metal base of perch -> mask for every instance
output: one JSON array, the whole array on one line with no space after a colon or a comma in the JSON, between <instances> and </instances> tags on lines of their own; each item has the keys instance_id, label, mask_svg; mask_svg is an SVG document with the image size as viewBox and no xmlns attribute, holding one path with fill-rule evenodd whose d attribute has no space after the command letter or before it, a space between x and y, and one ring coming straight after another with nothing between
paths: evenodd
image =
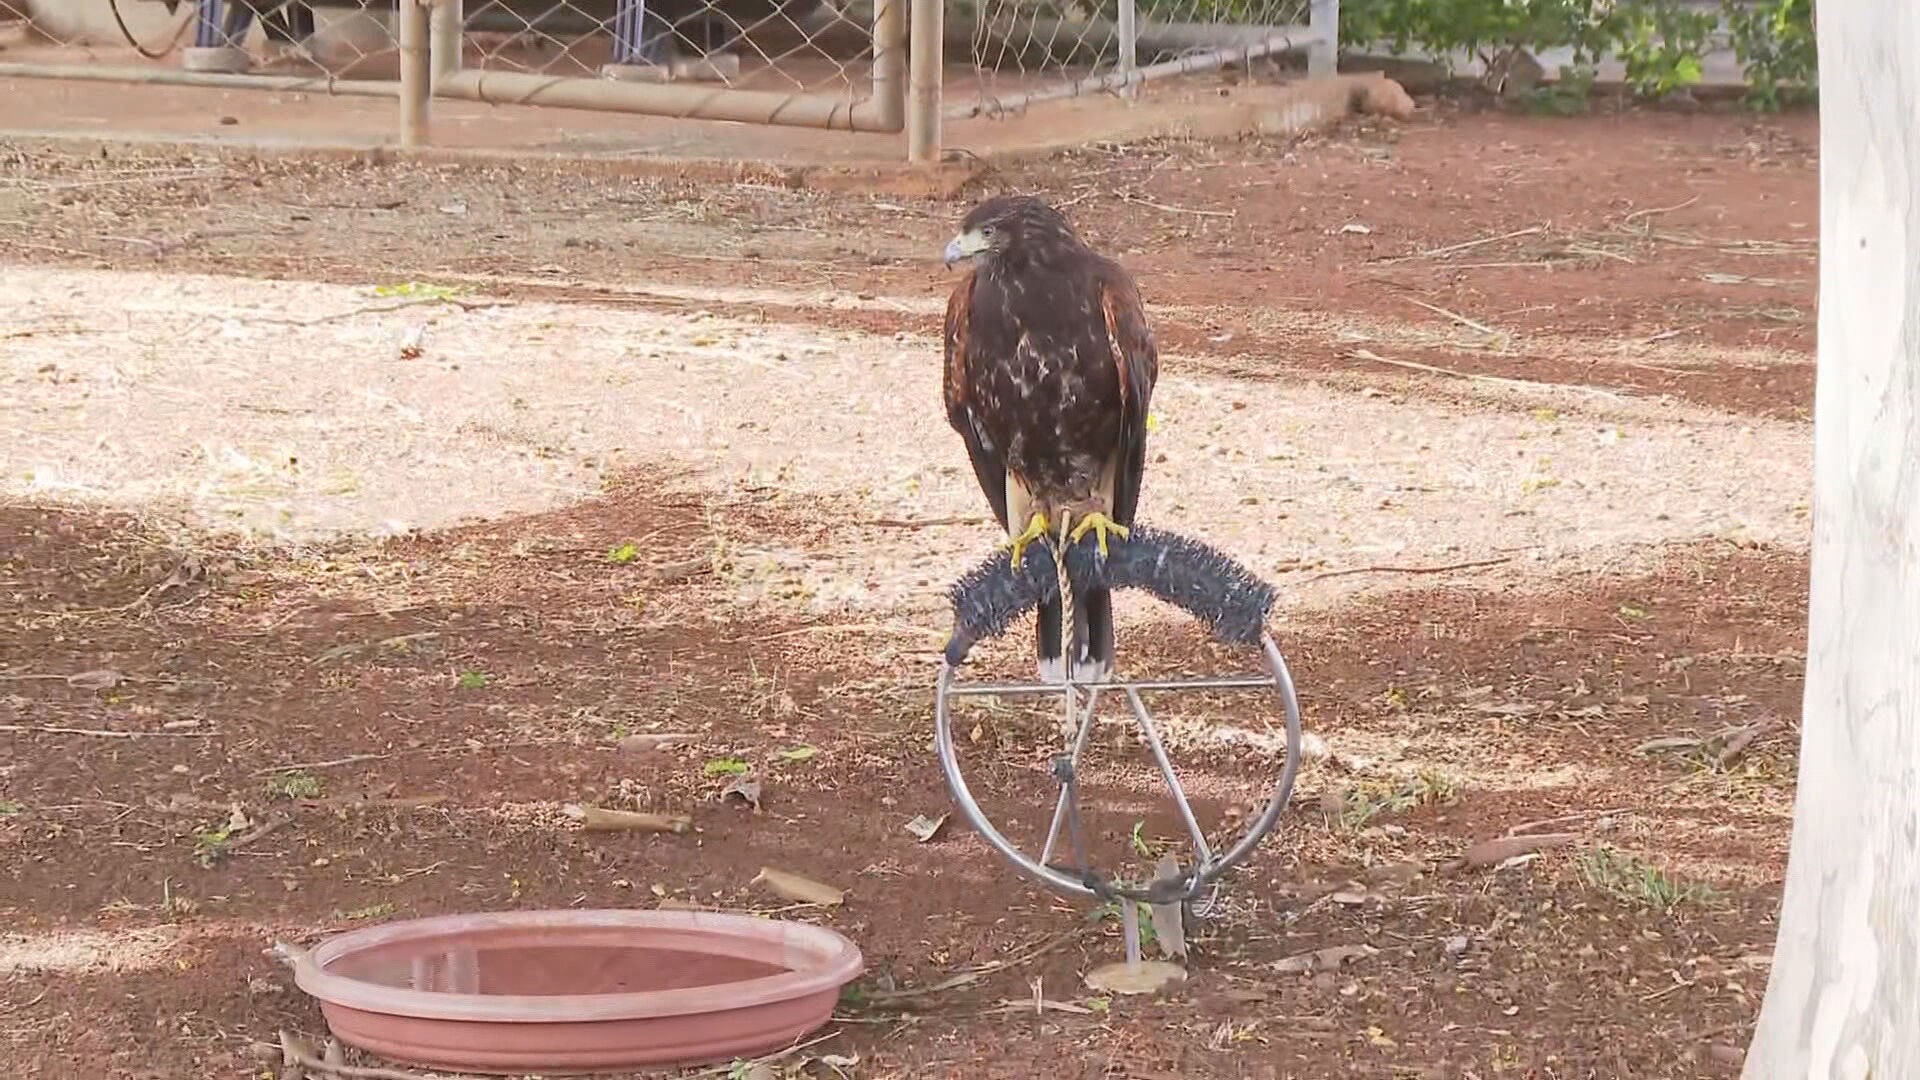
<instances>
[{"instance_id":1,"label":"metal base of perch","mask_svg":"<svg viewBox=\"0 0 1920 1080\"><path fill-rule=\"evenodd\" d=\"M1149 993L1185 976L1179 967L1142 960L1139 905L1150 905L1163 950L1174 959L1186 955L1184 911L1205 896L1271 832L1290 801L1302 754L1301 709L1286 661L1264 627L1277 595L1274 588L1222 553L1198 541L1134 523L1130 538L1107 554L1090 539L1057 547L1052 539L1037 542L1024 567L1015 568L1004 550L963 576L950 590L955 622L936 681L934 749L960 814L990 846L1025 876L1064 895L1118 903L1125 935L1126 962L1104 976L1119 993ZM1199 618L1220 642L1256 647L1265 662L1265 674L1201 678L993 683L955 678L975 643L1001 635L1020 615L1063 594L1065 581L1145 590ZM1287 742L1278 780L1264 808L1225 851L1217 853L1195 815L1143 696L1154 692L1274 690L1284 713ZM1170 856L1161 859L1151 880L1129 885L1092 867L1080 823L1079 769L1097 721L1097 707L1101 694L1122 695L1187 832L1195 859L1189 869ZM1050 772L1060 791L1038 859L1027 855L988 820L963 777L954 740L954 698L1061 696L1064 751L1052 759ZM1061 849L1071 854L1070 867L1055 858Z\"/></svg>"}]
</instances>

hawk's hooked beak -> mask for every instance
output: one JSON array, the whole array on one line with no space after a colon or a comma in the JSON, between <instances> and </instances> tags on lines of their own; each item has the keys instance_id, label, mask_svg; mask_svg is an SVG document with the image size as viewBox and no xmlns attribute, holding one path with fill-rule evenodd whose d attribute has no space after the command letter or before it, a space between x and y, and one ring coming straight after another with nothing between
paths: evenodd
<instances>
[{"instance_id":1,"label":"hawk's hooked beak","mask_svg":"<svg viewBox=\"0 0 1920 1080\"><path fill-rule=\"evenodd\" d=\"M944 253L944 263L949 268L976 256L988 248L985 238L978 230L957 235L946 245Z\"/></svg>"}]
</instances>

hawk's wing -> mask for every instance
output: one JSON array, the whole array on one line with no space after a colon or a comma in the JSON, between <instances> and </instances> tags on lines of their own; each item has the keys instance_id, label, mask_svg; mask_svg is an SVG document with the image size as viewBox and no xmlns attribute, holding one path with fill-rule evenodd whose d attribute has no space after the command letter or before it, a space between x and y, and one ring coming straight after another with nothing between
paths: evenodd
<instances>
[{"instance_id":1,"label":"hawk's wing","mask_svg":"<svg viewBox=\"0 0 1920 1080\"><path fill-rule=\"evenodd\" d=\"M971 305L975 276L971 270L962 277L950 296L946 313L944 339L943 395L950 425L961 435L980 486L1003 530L1008 526L1005 458L1002 450L993 446L975 411L977 405L972 399L969 372L978 369L968 351L977 345L971 327L972 313Z\"/></svg>"},{"instance_id":2,"label":"hawk's wing","mask_svg":"<svg viewBox=\"0 0 1920 1080\"><path fill-rule=\"evenodd\" d=\"M1135 282L1117 264L1107 263L1099 277L1099 299L1110 353L1117 367L1121 392L1122 424L1114 480L1112 519L1121 525L1129 524L1134 516L1144 472L1147 419L1158 368L1156 347Z\"/></svg>"}]
</instances>

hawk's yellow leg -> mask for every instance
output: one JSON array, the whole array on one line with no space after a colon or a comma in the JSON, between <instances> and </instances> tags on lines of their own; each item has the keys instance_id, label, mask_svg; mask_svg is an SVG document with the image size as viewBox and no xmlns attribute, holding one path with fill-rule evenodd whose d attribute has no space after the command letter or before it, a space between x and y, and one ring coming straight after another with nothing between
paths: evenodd
<instances>
[{"instance_id":1,"label":"hawk's yellow leg","mask_svg":"<svg viewBox=\"0 0 1920 1080\"><path fill-rule=\"evenodd\" d=\"M1025 549L1032 543L1045 537L1048 533L1049 523L1045 513L1036 511L1032 515L1024 531L1017 535L1009 538L1003 545L1011 549L1011 564L1016 571L1021 568Z\"/></svg>"},{"instance_id":2,"label":"hawk's yellow leg","mask_svg":"<svg viewBox=\"0 0 1920 1080\"><path fill-rule=\"evenodd\" d=\"M1109 554L1109 535L1124 539L1130 535L1130 529L1111 520L1106 514L1096 510L1082 517L1069 534L1070 542L1077 543L1090 531L1095 533L1098 548L1102 556Z\"/></svg>"}]
</instances>

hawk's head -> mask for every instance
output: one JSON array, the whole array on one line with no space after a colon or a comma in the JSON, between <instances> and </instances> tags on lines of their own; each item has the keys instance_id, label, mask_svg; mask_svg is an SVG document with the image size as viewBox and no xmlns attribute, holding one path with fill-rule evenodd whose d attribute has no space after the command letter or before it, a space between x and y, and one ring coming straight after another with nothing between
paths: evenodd
<instances>
[{"instance_id":1,"label":"hawk's head","mask_svg":"<svg viewBox=\"0 0 1920 1080\"><path fill-rule=\"evenodd\" d=\"M1057 210L1039 198L1028 196L996 196L979 203L964 218L959 232L946 246L944 258L947 267L970 260L1022 261L1044 263L1054 254L1078 249L1080 241L1067 219Z\"/></svg>"}]
</instances>

